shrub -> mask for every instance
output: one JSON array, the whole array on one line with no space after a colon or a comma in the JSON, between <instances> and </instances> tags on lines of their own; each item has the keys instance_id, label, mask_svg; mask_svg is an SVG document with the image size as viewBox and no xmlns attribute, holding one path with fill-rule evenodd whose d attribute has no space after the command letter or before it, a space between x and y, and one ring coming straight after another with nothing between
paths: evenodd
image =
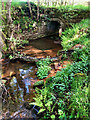
<instances>
[{"instance_id":1,"label":"shrub","mask_svg":"<svg viewBox=\"0 0 90 120\"><path fill-rule=\"evenodd\" d=\"M88 81L86 76L83 74L79 75L81 74L77 74L76 76L75 74L75 79L72 83L72 88L71 93L72 91L71 95L72 94L70 98L70 104L68 109L70 110L70 114L69 118L72 119L78 118L77 119L81 118L85 118L86 119L87 118L88 120L88 115L89 109L88 104L89 106L88 96L88 92L87 81Z\"/></svg>"}]
</instances>

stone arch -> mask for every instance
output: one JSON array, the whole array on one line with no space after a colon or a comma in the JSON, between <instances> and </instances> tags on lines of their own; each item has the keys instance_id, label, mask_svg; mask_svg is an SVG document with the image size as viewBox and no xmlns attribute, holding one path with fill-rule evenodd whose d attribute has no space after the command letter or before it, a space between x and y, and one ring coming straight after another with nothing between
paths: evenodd
<instances>
[{"instance_id":1,"label":"stone arch","mask_svg":"<svg viewBox=\"0 0 90 120\"><path fill-rule=\"evenodd\" d=\"M60 19L58 18L51 18L50 21L58 21L56 22L60 23Z\"/></svg>"}]
</instances>

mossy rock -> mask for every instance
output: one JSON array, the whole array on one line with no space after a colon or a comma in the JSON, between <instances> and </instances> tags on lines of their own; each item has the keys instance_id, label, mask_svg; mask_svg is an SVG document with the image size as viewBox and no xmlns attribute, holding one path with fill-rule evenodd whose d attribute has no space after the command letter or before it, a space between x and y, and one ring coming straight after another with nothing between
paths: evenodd
<instances>
[{"instance_id":1,"label":"mossy rock","mask_svg":"<svg viewBox=\"0 0 90 120\"><path fill-rule=\"evenodd\" d=\"M40 81L38 81L34 83L33 87L35 88L36 87L43 86L44 85L44 81L42 80Z\"/></svg>"}]
</instances>

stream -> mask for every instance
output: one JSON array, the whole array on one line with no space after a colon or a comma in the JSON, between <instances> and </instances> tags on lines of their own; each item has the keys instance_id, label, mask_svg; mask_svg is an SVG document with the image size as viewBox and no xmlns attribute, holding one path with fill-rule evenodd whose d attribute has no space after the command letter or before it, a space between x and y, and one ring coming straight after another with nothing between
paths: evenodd
<instances>
[{"instance_id":1,"label":"stream","mask_svg":"<svg viewBox=\"0 0 90 120\"><path fill-rule=\"evenodd\" d=\"M8 91L9 95L8 93L9 96L4 96L3 109L2 107L3 113L5 113L9 111L10 116L11 115L15 112L26 102L32 102L33 100L34 95L33 92L34 92L33 85L37 80L38 79L36 75L37 69L36 65L29 62L20 61L18 60L13 60L15 61L11 61L4 64L2 66L3 79L7 80L6 83L6 87ZM47 38L42 38L37 40L31 41L30 40L30 45L24 47L26 48L22 49L19 49L19 51L28 55L37 57L38 58L44 57L45 58L47 56L55 57L58 51L58 50L62 49L61 45L59 44L55 44L53 39L49 38L51 37L45 37Z\"/></svg>"}]
</instances>

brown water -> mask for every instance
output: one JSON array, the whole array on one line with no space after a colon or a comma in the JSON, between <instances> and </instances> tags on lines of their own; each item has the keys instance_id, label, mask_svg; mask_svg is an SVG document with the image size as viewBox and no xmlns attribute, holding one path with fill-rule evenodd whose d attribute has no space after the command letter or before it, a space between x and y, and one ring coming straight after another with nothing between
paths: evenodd
<instances>
[{"instance_id":1,"label":"brown water","mask_svg":"<svg viewBox=\"0 0 90 120\"><path fill-rule=\"evenodd\" d=\"M8 108L10 110L8 111L14 112L21 104L22 106L22 103L27 101L29 102L33 101L33 85L36 81L36 73L37 69L35 65L33 64L22 62L16 61L13 63L14 62L7 63L9 64L4 65L2 71L3 69L3 77L4 79L8 79L6 83L6 87L9 93L9 97L8 97L6 102L5 103L3 107L3 109L5 112ZM10 78L10 74L12 74L12 75Z\"/></svg>"},{"instance_id":2,"label":"brown water","mask_svg":"<svg viewBox=\"0 0 90 120\"><path fill-rule=\"evenodd\" d=\"M54 41L56 41L55 38L51 39L50 37L45 37L47 38L44 38L36 40L30 41L30 45L29 46L25 46L25 49L20 49L18 50L22 53L26 53L24 54L29 55L33 57L42 58L42 57L45 58L48 56L53 57L55 57L58 51L58 50L62 49L62 48L60 44L55 44Z\"/></svg>"},{"instance_id":3,"label":"brown water","mask_svg":"<svg viewBox=\"0 0 90 120\"><path fill-rule=\"evenodd\" d=\"M61 45L59 44L54 44L55 38L53 36L52 40L50 37L44 37L46 38L42 38L37 40L32 41L30 44L31 45L35 48L42 50L50 50L58 48L60 49Z\"/></svg>"},{"instance_id":4,"label":"brown water","mask_svg":"<svg viewBox=\"0 0 90 120\"><path fill-rule=\"evenodd\" d=\"M32 64L25 62L15 60L15 61L7 63L2 67L3 75L3 79L7 79L6 86L8 90L9 95L6 99L6 102L4 102L3 107L3 111L5 112L9 110L12 113L16 111L23 103L27 101L29 102L33 101L33 95L34 97L33 90L34 92L33 85L37 80L36 75L36 73L37 69L35 65L36 64ZM54 41L48 37L47 38L43 38L38 40L31 41L29 46L25 46L25 48L23 49L19 49L19 51L26 53L28 55L38 57L44 57L48 56L55 57L58 51L58 50L62 49L60 45L54 44Z\"/></svg>"}]
</instances>

